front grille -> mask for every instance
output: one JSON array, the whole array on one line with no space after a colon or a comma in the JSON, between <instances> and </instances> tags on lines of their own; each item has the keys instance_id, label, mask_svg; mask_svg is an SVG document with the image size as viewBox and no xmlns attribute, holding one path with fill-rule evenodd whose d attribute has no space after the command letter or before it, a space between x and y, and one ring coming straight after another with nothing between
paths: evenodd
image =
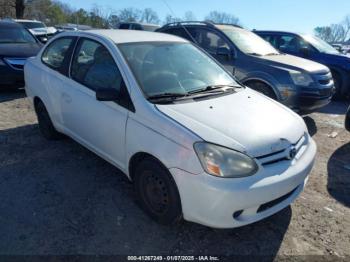
<instances>
[{"instance_id":1,"label":"front grille","mask_svg":"<svg viewBox=\"0 0 350 262\"><path fill-rule=\"evenodd\" d=\"M294 144L292 144L288 147L282 150L277 151L272 153L257 157L255 158L264 166L276 163L281 161L290 160L294 159L296 156L302 153L301 150L303 147L307 145L307 134L305 134Z\"/></svg>"},{"instance_id":2,"label":"front grille","mask_svg":"<svg viewBox=\"0 0 350 262\"><path fill-rule=\"evenodd\" d=\"M327 88L325 89L320 89L319 92L321 96L331 96L333 93L333 88Z\"/></svg>"},{"instance_id":3,"label":"front grille","mask_svg":"<svg viewBox=\"0 0 350 262\"><path fill-rule=\"evenodd\" d=\"M269 202L263 204L258 208L257 213L259 213L271 208L277 205L287 199L296 191L298 187L297 187L290 192L284 195L283 196Z\"/></svg>"},{"instance_id":4,"label":"front grille","mask_svg":"<svg viewBox=\"0 0 350 262\"><path fill-rule=\"evenodd\" d=\"M23 70L25 62L26 62L26 58L4 58L5 62L11 67L16 70Z\"/></svg>"}]
</instances>

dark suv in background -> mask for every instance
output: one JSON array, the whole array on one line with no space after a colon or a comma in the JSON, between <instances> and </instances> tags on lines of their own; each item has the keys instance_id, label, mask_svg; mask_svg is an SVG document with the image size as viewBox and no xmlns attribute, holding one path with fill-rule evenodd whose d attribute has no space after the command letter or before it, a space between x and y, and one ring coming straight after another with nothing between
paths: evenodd
<instances>
[{"instance_id":1,"label":"dark suv in background","mask_svg":"<svg viewBox=\"0 0 350 262\"><path fill-rule=\"evenodd\" d=\"M171 34L179 36L193 42L210 54L238 79L241 83L274 99L282 103L296 111L309 112L328 104L333 93L334 86L331 74L328 68L320 64L307 60L293 56L282 54L271 45L255 34L250 31L234 25L220 24L215 24L208 22L177 22L168 24L157 30L157 31Z\"/></svg>"},{"instance_id":2,"label":"dark suv in background","mask_svg":"<svg viewBox=\"0 0 350 262\"><path fill-rule=\"evenodd\" d=\"M154 24L143 23L131 22L125 22L118 24L116 29L122 29L135 30L150 31L152 32L157 30L161 26Z\"/></svg>"},{"instance_id":3,"label":"dark suv in background","mask_svg":"<svg viewBox=\"0 0 350 262\"><path fill-rule=\"evenodd\" d=\"M18 23L6 21L0 21L0 89L3 89L24 87L24 77L23 68L27 58L36 55L39 51L42 45L28 30Z\"/></svg>"},{"instance_id":4,"label":"dark suv in background","mask_svg":"<svg viewBox=\"0 0 350 262\"><path fill-rule=\"evenodd\" d=\"M343 97L348 97L350 94L350 57L343 54L338 51L333 47L324 41L316 37L311 35L291 33L292 32L270 31L258 31L254 30L254 32L262 37L282 52L285 53L297 56L315 61L325 65L331 69L336 89L336 95L338 98Z\"/></svg>"}]
</instances>

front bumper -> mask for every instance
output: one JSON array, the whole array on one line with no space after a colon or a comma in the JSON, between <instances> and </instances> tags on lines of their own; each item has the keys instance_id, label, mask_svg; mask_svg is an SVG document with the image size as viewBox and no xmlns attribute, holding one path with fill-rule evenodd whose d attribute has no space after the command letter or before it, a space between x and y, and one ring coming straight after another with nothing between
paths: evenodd
<instances>
[{"instance_id":1,"label":"front bumper","mask_svg":"<svg viewBox=\"0 0 350 262\"><path fill-rule=\"evenodd\" d=\"M171 168L170 171L176 181L179 191L181 200L184 219L211 227L218 228L231 228L243 226L258 221L271 215L283 209L293 202L302 191L306 183L308 175L313 167L316 151L316 144L311 138L307 148L301 156L291 161L285 161L273 164L263 168L255 175L244 178L218 178L205 173L198 175L194 175L180 169L175 168Z\"/></svg>"},{"instance_id":2,"label":"front bumper","mask_svg":"<svg viewBox=\"0 0 350 262\"><path fill-rule=\"evenodd\" d=\"M17 88L24 87L24 75L23 70L20 70L14 69L7 65L0 65L0 89L7 88Z\"/></svg>"}]
</instances>

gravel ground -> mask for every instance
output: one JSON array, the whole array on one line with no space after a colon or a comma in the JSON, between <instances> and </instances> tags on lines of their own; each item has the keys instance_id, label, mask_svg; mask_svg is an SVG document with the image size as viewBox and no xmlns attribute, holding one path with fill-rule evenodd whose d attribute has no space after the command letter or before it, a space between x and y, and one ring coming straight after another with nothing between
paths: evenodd
<instances>
[{"instance_id":1,"label":"gravel ground","mask_svg":"<svg viewBox=\"0 0 350 262\"><path fill-rule=\"evenodd\" d=\"M107 255L121 254L126 255L181 255L261 255L271 258L298 258L322 260L340 258L345 260L350 258L350 134L343 129L344 113L347 105L343 103L333 103L321 111L304 118L318 146L317 159L306 188L296 202L276 215L254 224L240 228L228 230L218 230L187 222L171 227L158 225L145 215L135 203L132 186L120 171L70 139L51 142L45 140L39 133L36 118L22 92L2 93L0 95L0 255L66 255L70 254Z\"/></svg>"}]
</instances>

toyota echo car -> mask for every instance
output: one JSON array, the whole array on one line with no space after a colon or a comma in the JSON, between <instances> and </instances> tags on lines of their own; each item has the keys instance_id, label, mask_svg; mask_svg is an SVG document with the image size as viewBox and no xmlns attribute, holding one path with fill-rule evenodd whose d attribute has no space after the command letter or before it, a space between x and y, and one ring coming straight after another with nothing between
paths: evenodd
<instances>
[{"instance_id":1,"label":"toyota echo car","mask_svg":"<svg viewBox=\"0 0 350 262\"><path fill-rule=\"evenodd\" d=\"M59 139L62 133L74 139L123 171L134 184L141 206L152 218L161 223L171 224L183 219L216 228L229 228L241 226L260 220L275 213L291 204L303 190L314 162L317 147L309 134L302 118L286 107L263 95L239 84L230 73L205 53L186 40L172 35L133 30L93 30L85 32L66 32L54 37L36 58L29 59L25 66L26 92L34 107L42 134L49 139Z\"/></svg>"}]
</instances>

